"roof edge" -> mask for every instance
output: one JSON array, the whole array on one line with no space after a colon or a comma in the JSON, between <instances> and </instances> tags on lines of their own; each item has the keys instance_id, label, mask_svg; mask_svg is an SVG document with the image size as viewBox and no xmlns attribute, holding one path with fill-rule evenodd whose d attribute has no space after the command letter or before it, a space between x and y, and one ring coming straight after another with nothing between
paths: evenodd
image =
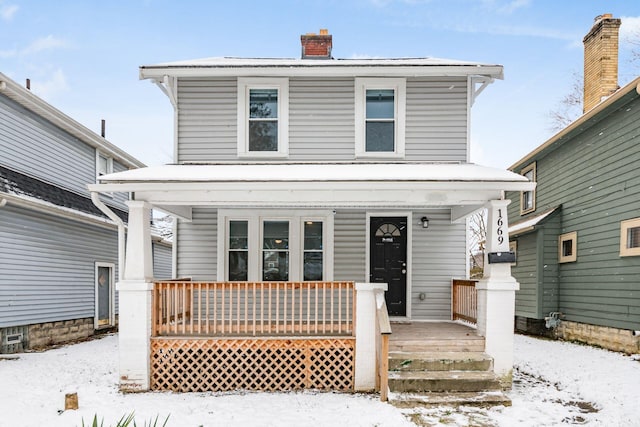
<instances>
[{"instance_id":1,"label":"roof edge","mask_svg":"<svg viewBox=\"0 0 640 427\"><path fill-rule=\"evenodd\" d=\"M40 116L89 145L103 151L129 167L138 168L147 166L136 158L78 122L17 83L4 74L0 72L0 93L2 93L25 108Z\"/></svg>"}]
</instances>

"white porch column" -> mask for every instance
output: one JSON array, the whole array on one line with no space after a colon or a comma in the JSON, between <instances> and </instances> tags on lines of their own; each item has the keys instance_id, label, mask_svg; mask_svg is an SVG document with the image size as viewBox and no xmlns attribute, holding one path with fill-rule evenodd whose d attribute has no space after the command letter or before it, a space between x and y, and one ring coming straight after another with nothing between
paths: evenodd
<instances>
[{"instance_id":1,"label":"white porch column","mask_svg":"<svg viewBox=\"0 0 640 427\"><path fill-rule=\"evenodd\" d=\"M151 291L153 287L153 270L150 225L151 206L147 203L142 201L128 201L129 215L124 274L123 279L116 285L119 292L119 367L120 389L124 391L144 391L149 389L149 372L151 321Z\"/></svg>"},{"instance_id":2,"label":"white porch column","mask_svg":"<svg viewBox=\"0 0 640 427\"><path fill-rule=\"evenodd\" d=\"M511 275L511 263L488 263L488 254L495 252L509 252L507 209L510 200L491 200L486 205L488 209L487 230L483 278L477 282L476 288L478 293L477 305L477 318L478 333L485 337L486 343L485 351L494 359L494 372L501 377L504 385L510 385L513 366L513 354L515 299L515 291L519 289L519 284Z\"/></svg>"},{"instance_id":3,"label":"white porch column","mask_svg":"<svg viewBox=\"0 0 640 427\"><path fill-rule=\"evenodd\" d=\"M355 354L355 364L354 387L355 391L368 391L375 390L376 384L376 367L377 362L376 357L377 351L376 347L377 339L376 335L377 325L377 320L376 313L377 309L376 300L376 293L386 291L388 286L386 283L355 283L356 295L356 308L355 331L356 335Z\"/></svg>"}]
</instances>

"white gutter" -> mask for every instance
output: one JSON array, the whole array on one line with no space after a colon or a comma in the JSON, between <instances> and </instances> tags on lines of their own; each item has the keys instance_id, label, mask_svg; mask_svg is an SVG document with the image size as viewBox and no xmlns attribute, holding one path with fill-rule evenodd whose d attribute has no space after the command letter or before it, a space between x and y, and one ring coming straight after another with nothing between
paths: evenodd
<instances>
[{"instance_id":1,"label":"white gutter","mask_svg":"<svg viewBox=\"0 0 640 427\"><path fill-rule=\"evenodd\" d=\"M118 226L118 280L122 282L125 268L125 225L123 220L117 215L106 205L100 200L98 192L91 191L91 199L95 206L97 207Z\"/></svg>"}]
</instances>

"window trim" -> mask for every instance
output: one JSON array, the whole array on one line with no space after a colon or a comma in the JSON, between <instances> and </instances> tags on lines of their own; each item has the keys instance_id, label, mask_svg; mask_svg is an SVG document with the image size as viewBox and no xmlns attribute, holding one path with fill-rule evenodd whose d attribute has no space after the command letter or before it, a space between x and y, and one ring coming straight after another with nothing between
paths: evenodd
<instances>
[{"instance_id":1,"label":"window trim","mask_svg":"<svg viewBox=\"0 0 640 427\"><path fill-rule=\"evenodd\" d=\"M574 232L565 233L559 236L558 241L558 262L561 263L577 262L577 231L572 231ZM564 256L562 251L563 247L563 243L567 241L572 241L572 254L570 255Z\"/></svg>"},{"instance_id":2,"label":"window trim","mask_svg":"<svg viewBox=\"0 0 640 427\"><path fill-rule=\"evenodd\" d=\"M528 213L536 211L536 189L528 191L520 191L520 215L524 215ZM537 176L537 162L533 162L527 166L520 171L521 175L525 176L526 173L533 171L532 178L530 182L536 182ZM531 193L532 203L532 207L525 209L524 205L525 193Z\"/></svg>"},{"instance_id":3,"label":"window trim","mask_svg":"<svg viewBox=\"0 0 640 427\"><path fill-rule=\"evenodd\" d=\"M289 154L289 137L288 133L289 125L289 78L249 78L239 77L237 80L237 151L238 157L245 158L287 158ZM278 151L249 151L249 89L278 89Z\"/></svg>"},{"instance_id":4,"label":"window trim","mask_svg":"<svg viewBox=\"0 0 640 427\"><path fill-rule=\"evenodd\" d=\"M333 263L334 255L333 243L334 223L334 213L330 210L293 210L264 209L259 211L250 209L219 209L218 214L218 230L225 230L217 235L217 281L228 281L228 243L230 221L248 221L249 240L248 245L248 282L262 282L262 262L263 222L275 220L289 221L289 281L303 281L304 261L304 220L323 221L323 281L332 281L334 273Z\"/></svg>"},{"instance_id":5,"label":"window trim","mask_svg":"<svg viewBox=\"0 0 640 427\"><path fill-rule=\"evenodd\" d=\"M628 248L628 229L640 227L640 218L634 218L630 219L621 221L620 236L620 256L640 256L640 247Z\"/></svg>"},{"instance_id":6,"label":"window trim","mask_svg":"<svg viewBox=\"0 0 640 427\"><path fill-rule=\"evenodd\" d=\"M355 154L356 158L405 158L406 109L406 79L402 78L355 78ZM394 111L395 115L394 120L395 125L394 134L394 152L366 152L366 91L371 89L390 89L394 90Z\"/></svg>"}]
</instances>

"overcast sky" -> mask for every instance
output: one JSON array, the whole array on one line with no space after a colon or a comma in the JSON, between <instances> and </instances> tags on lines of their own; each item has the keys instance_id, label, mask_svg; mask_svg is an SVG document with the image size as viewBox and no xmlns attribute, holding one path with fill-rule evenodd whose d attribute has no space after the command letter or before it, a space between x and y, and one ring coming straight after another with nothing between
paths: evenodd
<instances>
[{"instance_id":1,"label":"overcast sky","mask_svg":"<svg viewBox=\"0 0 640 427\"><path fill-rule=\"evenodd\" d=\"M631 62L632 36L640 42L640 0L402 0L212 1L128 0L94 1L0 0L0 71L20 83L30 77L33 92L95 132L100 132L100 119L107 119L107 139L152 166L172 162L173 114L169 101L153 83L138 80L138 67L162 62L218 56L299 58L301 34L327 28L333 36L333 56L340 58L375 57L437 57L504 65L505 80L493 83L479 96L472 110L472 162L506 168L552 136L550 113L570 89L575 73L582 73L583 51L582 40L598 14L609 13L622 20L619 84L623 85L640 74L640 62Z\"/></svg>"}]
</instances>

